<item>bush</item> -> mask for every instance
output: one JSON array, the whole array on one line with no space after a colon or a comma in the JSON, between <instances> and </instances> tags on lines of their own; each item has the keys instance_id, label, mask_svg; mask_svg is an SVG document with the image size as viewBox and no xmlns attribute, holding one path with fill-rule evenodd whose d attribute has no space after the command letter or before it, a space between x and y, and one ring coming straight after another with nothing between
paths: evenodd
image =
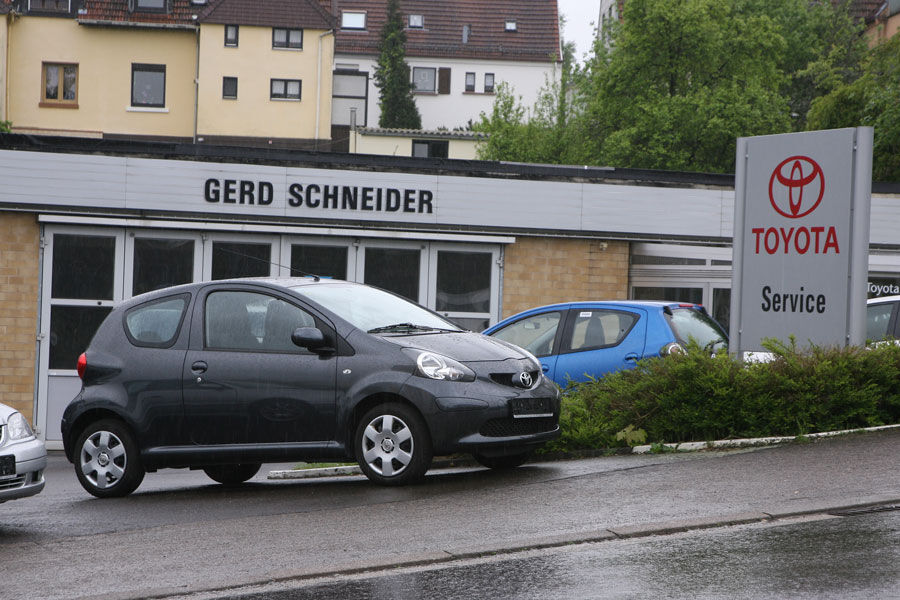
<instances>
[{"instance_id":1,"label":"bush","mask_svg":"<svg viewBox=\"0 0 900 600\"><path fill-rule=\"evenodd\" d=\"M804 435L813 432L866 427L900 422L900 346L888 343L868 348L811 347L800 350L792 339L789 344L768 340L765 347L776 356L771 362L743 364L724 352L713 357L693 343L684 354L641 360L634 369L616 372L598 380L570 385L562 392L561 437L545 447L545 452L572 452L646 443L684 442L747 437Z\"/></svg>"}]
</instances>

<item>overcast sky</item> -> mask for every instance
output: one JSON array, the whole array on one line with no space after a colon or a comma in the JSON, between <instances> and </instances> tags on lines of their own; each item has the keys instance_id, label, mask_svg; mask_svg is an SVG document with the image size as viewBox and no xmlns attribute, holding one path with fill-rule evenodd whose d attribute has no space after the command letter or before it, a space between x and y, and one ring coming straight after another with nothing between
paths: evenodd
<instances>
[{"instance_id":1,"label":"overcast sky","mask_svg":"<svg viewBox=\"0 0 900 600\"><path fill-rule=\"evenodd\" d=\"M576 45L576 58L579 62L583 62L583 56L590 50L594 33L594 27L598 20L600 0L558 0L559 13L566 16L565 30L561 33L565 41L574 41Z\"/></svg>"}]
</instances>

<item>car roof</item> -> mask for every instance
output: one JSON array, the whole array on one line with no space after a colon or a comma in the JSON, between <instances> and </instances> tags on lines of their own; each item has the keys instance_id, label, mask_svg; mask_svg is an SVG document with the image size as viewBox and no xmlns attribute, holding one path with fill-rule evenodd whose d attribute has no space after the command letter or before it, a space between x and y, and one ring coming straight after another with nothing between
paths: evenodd
<instances>
[{"instance_id":1,"label":"car roof","mask_svg":"<svg viewBox=\"0 0 900 600\"><path fill-rule=\"evenodd\" d=\"M666 307L673 308L683 308L702 309L702 305L690 303L654 300L590 300L586 301L575 301L545 305L528 309L501 320L501 323L524 315L557 309L564 310L570 309L602 307L611 308L635 308L655 310L661 310Z\"/></svg>"},{"instance_id":2,"label":"car roof","mask_svg":"<svg viewBox=\"0 0 900 600\"><path fill-rule=\"evenodd\" d=\"M895 295L891 296L886 296L871 298L867 300L867 304L878 304L883 303L896 302L900 301L900 295Z\"/></svg>"}]
</instances>

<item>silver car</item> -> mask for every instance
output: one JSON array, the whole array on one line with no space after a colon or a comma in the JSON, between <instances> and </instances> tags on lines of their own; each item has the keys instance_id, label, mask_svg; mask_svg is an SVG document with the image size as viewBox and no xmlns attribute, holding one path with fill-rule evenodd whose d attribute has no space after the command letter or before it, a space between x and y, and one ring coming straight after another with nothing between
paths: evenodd
<instances>
[{"instance_id":1,"label":"silver car","mask_svg":"<svg viewBox=\"0 0 900 600\"><path fill-rule=\"evenodd\" d=\"M9 406L0 403L0 503L10 500L34 495L43 490L45 484L43 473L47 463L47 453L44 443L35 436L28 422L23 415Z\"/></svg>"}]
</instances>

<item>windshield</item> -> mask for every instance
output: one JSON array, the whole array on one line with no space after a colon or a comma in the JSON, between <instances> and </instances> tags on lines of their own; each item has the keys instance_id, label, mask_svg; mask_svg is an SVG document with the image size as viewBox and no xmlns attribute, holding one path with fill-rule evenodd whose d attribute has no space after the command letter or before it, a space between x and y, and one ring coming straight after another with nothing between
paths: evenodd
<instances>
[{"instance_id":1,"label":"windshield","mask_svg":"<svg viewBox=\"0 0 900 600\"><path fill-rule=\"evenodd\" d=\"M368 332L381 328L385 332L394 331L407 333L412 331L437 329L456 331L462 331L459 327L418 305L380 289L367 286L347 283L349 284L306 285L293 287L294 291L322 305L358 328Z\"/></svg>"},{"instance_id":2,"label":"windshield","mask_svg":"<svg viewBox=\"0 0 900 600\"><path fill-rule=\"evenodd\" d=\"M712 350L725 345L727 337L718 324L703 311L687 308L672 310L671 315L666 314L678 343L685 344L692 338L702 347Z\"/></svg>"}]
</instances>

